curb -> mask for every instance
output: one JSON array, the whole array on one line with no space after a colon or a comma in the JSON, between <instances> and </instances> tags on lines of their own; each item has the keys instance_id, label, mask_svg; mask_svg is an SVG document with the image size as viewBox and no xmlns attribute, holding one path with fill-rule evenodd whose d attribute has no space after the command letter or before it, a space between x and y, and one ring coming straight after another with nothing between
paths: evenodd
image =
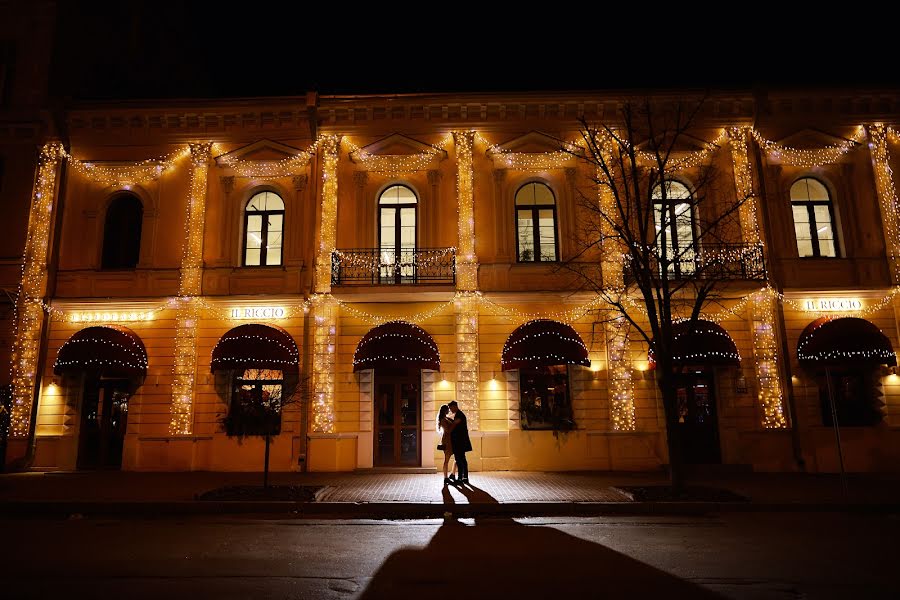
<instances>
[{"instance_id":1,"label":"curb","mask_svg":"<svg viewBox=\"0 0 900 600\"><path fill-rule=\"evenodd\" d=\"M838 512L862 514L900 514L900 503L804 503L700 502L540 502L482 503L448 505L435 503L365 502L219 501L188 501L155 502L4 501L0 503L0 516L67 517L74 515L150 517L178 515L226 515L249 514L282 515L290 517L367 518L394 519L443 518L447 512L456 517L479 517L484 516L529 517L625 515L679 515L696 516L720 513L785 512Z\"/></svg>"}]
</instances>

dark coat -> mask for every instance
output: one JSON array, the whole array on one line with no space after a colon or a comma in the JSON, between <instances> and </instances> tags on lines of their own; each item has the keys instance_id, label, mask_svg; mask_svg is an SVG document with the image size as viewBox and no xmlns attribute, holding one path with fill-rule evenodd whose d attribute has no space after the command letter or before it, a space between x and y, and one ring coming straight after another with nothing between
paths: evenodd
<instances>
[{"instance_id":1,"label":"dark coat","mask_svg":"<svg viewBox=\"0 0 900 600\"><path fill-rule=\"evenodd\" d=\"M472 451L472 447L468 432L467 419L465 415L462 411L458 411L454 419L457 423L451 433L451 439L454 452L468 452Z\"/></svg>"}]
</instances>

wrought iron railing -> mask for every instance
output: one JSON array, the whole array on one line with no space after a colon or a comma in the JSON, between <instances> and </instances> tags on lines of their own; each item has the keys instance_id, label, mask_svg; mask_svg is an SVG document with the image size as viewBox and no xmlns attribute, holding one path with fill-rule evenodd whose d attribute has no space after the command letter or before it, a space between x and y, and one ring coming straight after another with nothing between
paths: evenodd
<instances>
[{"instance_id":1,"label":"wrought iron railing","mask_svg":"<svg viewBox=\"0 0 900 600\"><path fill-rule=\"evenodd\" d=\"M701 244L695 247L680 248L669 252L677 255L675 260L669 259L669 264L664 266L659 264L658 255L653 255L651 267L657 276L669 279L704 279L762 281L767 280L763 248L760 244L720 243L718 244ZM634 283L636 275L633 265L626 261L624 269L625 283Z\"/></svg>"},{"instance_id":2,"label":"wrought iron railing","mask_svg":"<svg viewBox=\"0 0 900 600\"><path fill-rule=\"evenodd\" d=\"M332 255L332 285L377 285L418 284L456 284L455 248L425 248L393 250L393 249L349 249L335 250Z\"/></svg>"}]
</instances>

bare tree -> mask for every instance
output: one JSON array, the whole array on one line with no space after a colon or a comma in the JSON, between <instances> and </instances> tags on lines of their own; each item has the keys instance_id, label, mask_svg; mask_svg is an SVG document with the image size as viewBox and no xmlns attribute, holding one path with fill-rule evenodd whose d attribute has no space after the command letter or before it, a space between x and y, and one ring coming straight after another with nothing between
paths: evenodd
<instances>
[{"instance_id":1,"label":"bare tree","mask_svg":"<svg viewBox=\"0 0 900 600\"><path fill-rule=\"evenodd\" d=\"M586 185L580 187L580 206L583 211L576 243L577 255L565 263L566 268L578 274L582 287L598 293L612 308L611 317L630 326L631 335L647 343L655 365L655 376L665 411L672 491L680 492L683 484L683 459L679 437L676 387L678 376L688 364L674 352L676 335L694 331L701 313L712 305L720 305L734 280L765 280L762 252L758 244L741 244L742 212L749 208L752 195L738 196L730 168L721 170L717 163L727 162L717 145L727 139L701 123L706 99L646 100L623 103L614 121L597 123L581 120L582 150L569 149L590 171Z\"/></svg>"},{"instance_id":2,"label":"bare tree","mask_svg":"<svg viewBox=\"0 0 900 600\"><path fill-rule=\"evenodd\" d=\"M272 438L280 433L284 408L300 402L305 395L306 381L300 382L295 373L257 369L248 369L240 372L240 377L233 371L224 371L216 386L229 391L224 397L229 398L230 403L227 413L219 419L227 435L241 441L246 437L263 437L265 442L263 487L268 487L270 448Z\"/></svg>"}]
</instances>

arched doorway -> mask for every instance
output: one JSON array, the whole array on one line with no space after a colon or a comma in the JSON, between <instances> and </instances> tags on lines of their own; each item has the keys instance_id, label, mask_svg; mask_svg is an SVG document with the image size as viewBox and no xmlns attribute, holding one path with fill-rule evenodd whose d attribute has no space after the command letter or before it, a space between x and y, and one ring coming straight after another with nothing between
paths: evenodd
<instances>
[{"instance_id":1,"label":"arched doorway","mask_svg":"<svg viewBox=\"0 0 900 600\"><path fill-rule=\"evenodd\" d=\"M836 425L860 427L877 425L884 419L880 365L897 366L897 361L891 342L877 326L865 319L854 317L822 317L810 323L800 335L797 348L798 361L817 381L822 424L829 427Z\"/></svg>"},{"instance_id":2,"label":"arched doorway","mask_svg":"<svg viewBox=\"0 0 900 600\"><path fill-rule=\"evenodd\" d=\"M733 340L723 328L714 322L698 319L691 325L691 321L683 321L673 325L674 336L672 354L676 370L674 374L679 433L678 437L684 462L688 464L718 464L722 461L714 369L722 367L740 366L740 356ZM651 368L656 368L652 345L647 357Z\"/></svg>"},{"instance_id":3,"label":"arched doorway","mask_svg":"<svg viewBox=\"0 0 900 600\"><path fill-rule=\"evenodd\" d=\"M79 469L121 468L130 399L146 377L147 357L145 348L139 337L128 328L116 325L105 325L86 328L74 334L60 349L54 365L54 373L65 376L68 385L81 386L81 393L77 465Z\"/></svg>"},{"instance_id":4,"label":"arched doorway","mask_svg":"<svg viewBox=\"0 0 900 600\"><path fill-rule=\"evenodd\" d=\"M415 325L402 321L392 321L373 328L359 342L353 359L354 371L374 369L373 444L373 465L378 466L419 466L421 462L422 438L422 369L440 370L440 358L437 346L429 334Z\"/></svg>"}]
</instances>

